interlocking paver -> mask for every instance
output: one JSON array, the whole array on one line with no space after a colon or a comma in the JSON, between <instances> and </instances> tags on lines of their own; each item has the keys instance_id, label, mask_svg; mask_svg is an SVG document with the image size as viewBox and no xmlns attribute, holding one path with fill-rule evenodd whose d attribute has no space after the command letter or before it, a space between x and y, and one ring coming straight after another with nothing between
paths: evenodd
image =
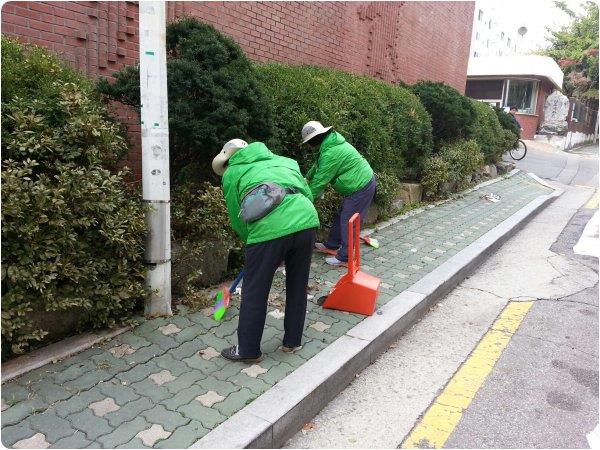
<instances>
[{"instance_id":1,"label":"interlocking paver","mask_svg":"<svg viewBox=\"0 0 600 450\"><path fill-rule=\"evenodd\" d=\"M150 427L150 423L142 417L137 417L131 421L125 422L109 433L98 438L98 442L105 448L116 448L117 446L125 444L131 441L137 434L137 433Z\"/></svg>"},{"instance_id":2,"label":"interlocking paver","mask_svg":"<svg viewBox=\"0 0 600 450\"><path fill-rule=\"evenodd\" d=\"M272 386L263 380L258 378L251 377L244 373L239 373L227 379L232 383L242 388L247 388L256 394L261 394L267 390Z\"/></svg>"},{"instance_id":3,"label":"interlocking paver","mask_svg":"<svg viewBox=\"0 0 600 450\"><path fill-rule=\"evenodd\" d=\"M123 344L110 348L109 351L115 358L122 358L123 356L131 354L135 352L135 349L130 346L129 344L123 343Z\"/></svg>"},{"instance_id":4,"label":"interlocking paver","mask_svg":"<svg viewBox=\"0 0 600 450\"><path fill-rule=\"evenodd\" d=\"M84 433L78 430L74 430L76 431L71 435L63 438L53 443L49 448L66 449L80 449L85 448L92 443L86 438Z\"/></svg>"},{"instance_id":5,"label":"interlocking paver","mask_svg":"<svg viewBox=\"0 0 600 450\"><path fill-rule=\"evenodd\" d=\"M168 391L168 389L163 386L158 386L148 378L143 380L129 385L135 392L137 394L146 398L149 398L155 404L160 402L163 400L172 396L172 393Z\"/></svg>"},{"instance_id":6,"label":"interlocking paver","mask_svg":"<svg viewBox=\"0 0 600 450\"><path fill-rule=\"evenodd\" d=\"M198 396L206 392L205 388L199 385L193 385L189 387L180 391L168 398L160 402L167 408L172 411L176 411L180 407L184 405L189 403Z\"/></svg>"},{"instance_id":7,"label":"interlocking paver","mask_svg":"<svg viewBox=\"0 0 600 450\"><path fill-rule=\"evenodd\" d=\"M87 438L93 441L102 435L109 433L113 430L113 426L110 425L106 418L95 416L91 410L86 408L82 411L68 416L67 419L73 427L84 432Z\"/></svg>"},{"instance_id":8,"label":"interlocking paver","mask_svg":"<svg viewBox=\"0 0 600 450\"><path fill-rule=\"evenodd\" d=\"M175 379L164 384L164 385L170 392L175 393L179 392L181 390L189 387L201 380L207 377L205 374L198 370L190 369L187 373L183 374Z\"/></svg>"},{"instance_id":9,"label":"interlocking paver","mask_svg":"<svg viewBox=\"0 0 600 450\"><path fill-rule=\"evenodd\" d=\"M118 410L120 406L114 402L116 401L112 398L109 397L102 400L93 403L88 406L94 413L97 417L102 417L108 413Z\"/></svg>"},{"instance_id":10,"label":"interlocking paver","mask_svg":"<svg viewBox=\"0 0 600 450\"><path fill-rule=\"evenodd\" d=\"M147 378L152 374L160 371L161 369L158 365L153 362L152 363L135 365L128 371L117 374L116 378L125 384L129 384L137 382Z\"/></svg>"},{"instance_id":11,"label":"interlocking paver","mask_svg":"<svg viewBox=\"0 0 600 450\"><path fill-rule=\"evenodd\" d=\"M98 388L105 396L113 398L116 403L121 406L140 397L133 388L132 386L123 385L118 379L113 379L103 383L98 384Z\"/></svg>"},{"instance_id":12,"label":"interlocking paver","mask_svg":"<svg viewBox=\"0 0 600 450\"><path fill-rule=\"evenodd\" d=\"M150 375L148 378L152 381L157 385L162 385L168 382L175 380L177 377L173 376L173 374L168 370L164 369L159 372Z\"/></svg>"},{"instance_id":13,"label":"interlocking paver","mask_svg":"<svg viewBox=\"0 0 600 450\"><path fill-rule=\"evenodd\" d=\"M141 431L135 436L140 438L144 445L151 447L158 441L163 440L169 437L172 433L163 429L162 425L153 424L149 429Z\"/></svg>"},{"instance_id":14,"label":"interlocking paver","mask_svg":"<svg viewBox=\"0 0 600 450\"><path fill-rule=\"evenodd\" d=\"M181 413L185 417L199 421L205 428L212 429L227 418L216 409L210 408L204 406L198 401L194 399L193 401L178 408L177 411Z\"/></svg>"},{"instance_id":15,"label":"interlocking paver","mask_svg":"<svg viewBox=\"0 0 600 450\"><path fill-rule=\"evenodd\" d=\"M53 408L56 414L60 417L65 418L74 413L82 411L88 407L92 403L106 398L106 395L101 392L99 388L94 388L94 389L80 393L72 397L65 401L55 404Z\"/></svg>"},{"instance_id":16,"label":"interlocking paver","mask_svg":"<svg viewBox=\"0 0 600 450\"><path fill-rule=\"evenodd\" d=\"M190 419L185 417L180 413L168 410L162 405L158 405L146 411L142 412L142 416L144 416L149 423L162 425L165 430L169 431L173 431L182 426L190 422Z\"/></svg>"},{"instance_id":17,"label":"interlocking paver","mask_svg":"<svg viewBox=\"0 0 600 450\"><path fill-rule=\"evenodd\" d=\"M108 413L104 416L112 427L115 427L125 422L133 420L136 417L143 411L147 410L153 407L153 402L147 398L143 397L128 403L116 411Z\"/></svg>"},{"instance_id":18,"label":"interlocking paver","mask_svg":"<svg viewBox=\"0 0 600 450\"><path fill-rule=\"evenodd\" d=\"M5 411L0 415L0 419L3 427L16 424L25 418L37 412L44 411L47 406L43 400L39 398L34 398L19 402L14 405Z\"/></svg>"},{"instance_id":19,"label":"interlocking paver","mask_svg":"<svg viewBox=\"0 0 600 450\"><path fill-rule=\"evenodd\" d=\"M208 391L208 392L197 397L196 396L196 400L200 402L203 405L207 407L211 407L216 403L221 402L226 399L225 398L225 397L220 395L214 391Z\"/></svg>"},{"instance_id":20,"label":"interlocking paver","mask_svg":"<svg viewBox=\"0 0 600 450\"><path fill-rule=\"evenodd\" d=\"M48 442L52 443L60 439L73 434L75 430L71 426L70 422L56 415L54 411L48 410L43 413L34 415L29 418L29 423L31 428L44 434Z\"/></svg>"},{"instance_id":21,"label":"interlocking paver","mask_svg":"<svg viewBox=\"0 0 600 450\"><path fill-rule=\"evenodd\" d=\"M154 446L154 448L188 448L196 441L205 435L209 430L202 425L199 421L194 420L190 420L189 423L176 429L167 439L157 442Z\"/></svg>"},{"instance_id":22,"label":"interlocking paver","mask_svg":"<svg viewBox=\"0 0 600 450\"><path fill-rule=\"evenodd\" d=\"M27 439L24 439L17 442L11 447L21 449L26 449L49 448L50 444L42 433L36 433L35 435Z\"/></svg>"},{"instance_id":23,"label":"interlocking paver","mask_svg":"<svg viewBox=\"0 0 600 450\"><path fill-rule=\"evenodd\" d=\"M27 439L37 433L30 426L28 421L24 421L15 425L7 426L2 429L2 442L5 447L10 447L16 442L22 440Z\"/></svg>"}]
</instances>

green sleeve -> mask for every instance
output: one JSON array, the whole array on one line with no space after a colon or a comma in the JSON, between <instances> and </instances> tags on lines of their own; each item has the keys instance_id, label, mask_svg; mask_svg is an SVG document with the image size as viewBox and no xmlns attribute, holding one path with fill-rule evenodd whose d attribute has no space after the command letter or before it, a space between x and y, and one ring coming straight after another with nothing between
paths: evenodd
<instances>
[{"instance_id":1,"label":"green sleeve","mask_svg":"<svg viewBox=\"0 0 600 450\"><path fill-rule=\"evenodd\" d=\"M310 181L313 177L316 170L317 164L313 164L307 173L305 177L306 179Z\"/></svg>"},{"instance_id":2,"label":"green sleeve","mask_svg":"<svg viewBox=\"0 0 600 450\"><path fill-rule=\"evenodd\" d=\"M300 177L300 184L298 188L299 191L312 202L314 200L313 197L311 190L310 190L308 185L304 179L305 178Z\"/></svg>"},{"instance_id":3,"label":"green sleeve","mask_svg":"<svg viewBox=\"0 0 600 450\"><path fill-rule=\"evenodd\" d=\"M240 204L239 195L236 188L236 183L230 182L229 179L223 179L223 190L228 212L232 227L244 243L246 243L248 236L248 228L246 223L239 217L240 209Z\"/></svg>"},{"instance_id":4,"label":"green sleeve","mask_svg":"<svg viewBox=\"0 0 600 450\"><path fill-rule=\"evenodd\" d=\"M335 157L335 152L328 152L319 156L313 176L309 181L309 187L314 198L318 198L325 187L336 175L341 162L340 159Z\"/></svg>"}]
</instances>

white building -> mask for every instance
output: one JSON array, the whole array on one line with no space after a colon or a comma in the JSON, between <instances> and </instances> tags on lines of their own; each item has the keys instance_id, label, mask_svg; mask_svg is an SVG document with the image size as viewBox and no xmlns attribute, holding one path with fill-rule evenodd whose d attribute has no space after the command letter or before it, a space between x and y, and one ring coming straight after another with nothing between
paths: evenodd
<instances>
[{"instance_id":1,"label":"white building","mask_svg":"<svg viewBox=\"0 0 600 450\"><path fill-rule=\"evenodd\" d=\"M523 38L518 34L518 27L507 23L501 19L502 16L497 9L502 7L502 2L480 1L476 1L475 6L474 18L470 53L470 57L490 57L520 55L519 40Z\"/></svg>"}]
</instances>

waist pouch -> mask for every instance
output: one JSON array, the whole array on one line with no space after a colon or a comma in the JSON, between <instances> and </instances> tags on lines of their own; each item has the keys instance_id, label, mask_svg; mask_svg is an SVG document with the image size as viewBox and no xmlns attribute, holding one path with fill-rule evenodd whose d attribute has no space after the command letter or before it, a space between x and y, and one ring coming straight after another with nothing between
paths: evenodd
<instances>
[{"instance_id":1,"label":"waist pouch","mask_svg":"<svg viewBox=\"0 0 600 450\"><path fill-rule=\"evenodd\" d=\"M267 182L259 185L250 190L243 198L241 202L239 215L244 222L249 223L254 222L266 216L278 206L283 200L287 194L293 194L297 193L296 189L290 188L286 188L276 183Z\"/></svg>"}]
</instances>

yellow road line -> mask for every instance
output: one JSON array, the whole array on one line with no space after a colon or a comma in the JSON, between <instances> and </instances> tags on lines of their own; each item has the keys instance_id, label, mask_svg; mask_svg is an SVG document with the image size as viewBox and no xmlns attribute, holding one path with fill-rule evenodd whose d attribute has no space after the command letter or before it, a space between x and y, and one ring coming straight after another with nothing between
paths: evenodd
<instances>
[{"instance_id":1,"label":"yellow road line","mask_svg":"<svg viewBox=\"0 0 600 450\"><path fill-rule=\"evenodd\" d=\"M585 207L587 209L597 209L599 205L600 196L598 191L595 192L595 193L586 204Z\"/></svg>"},{"instance_id":2,"label":"yellow road line","mask_svg":"<svg viewBox=\"0 0 600 450\"><path fill-rule=\"evenodd\" d=\"M458 424L464 411L468 408L479 389L482 385L532 306L533 302L512 302L507 305L498 318L443 390L428 409L420 421L414 427L402 444L401 448L442 448Z\"/></svg>"}]
</instances>

